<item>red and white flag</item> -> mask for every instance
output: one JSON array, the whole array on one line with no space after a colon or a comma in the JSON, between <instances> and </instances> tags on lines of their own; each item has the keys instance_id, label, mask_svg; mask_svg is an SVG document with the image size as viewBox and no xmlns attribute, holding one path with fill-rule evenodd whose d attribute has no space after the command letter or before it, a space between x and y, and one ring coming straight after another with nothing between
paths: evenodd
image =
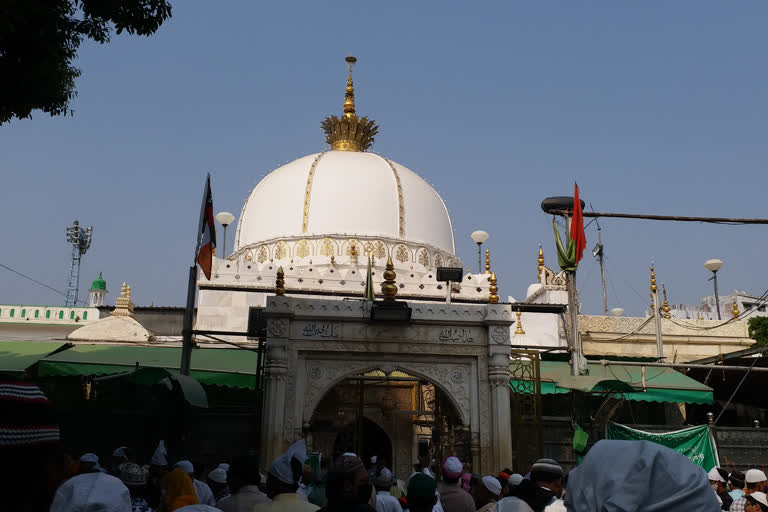
<instances>
[{"instance_id":1,"label":"red and white flag","mask_svg":"<svg viewBox=\"0 0 768 512\"><path fill-rule=\"evenodd\" d=\"M200 216L200 220L197 237L197 255L196 260L207 279L211 279L212 260L216 244L216 237L214 221L212 197L210 182L210 175L208 173L203 199Z\"/></svg>"}]
</instances>

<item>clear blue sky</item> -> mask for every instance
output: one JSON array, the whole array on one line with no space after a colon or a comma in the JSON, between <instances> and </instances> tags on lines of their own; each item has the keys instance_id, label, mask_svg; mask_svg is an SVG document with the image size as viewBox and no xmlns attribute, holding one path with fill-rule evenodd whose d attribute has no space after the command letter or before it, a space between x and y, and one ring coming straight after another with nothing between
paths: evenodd
<instances>
[{"instance_id":1,"label":"clear blue sky","mask_svg":"<svg viewBox=\"0 0 768 512\"><path fill-rule=\"evenodd\" d=\"M539 209L543 197L570 194L575 179L594 210L687 215L766 217L768 143L767 3L763 1L584 2L500 2L471 5L465 2L208 2L175 1L172 19L150 38L115 36L111 45L84 44L77 64L82 70L73 117L50 118L41 113L0 127L2 263L64 290L70 253L63 230L75 218L95 228L93 247L83 260L81 290L102 270L114 299L122 280L132 284L136 304L182 305L205 171L214 173L214 208L238 213L251 188L269 171L300 156L323 150L322 117L340 113L345 76L344 55L359 56L356 78L358 112L375 118L381 127L374 149L419 173L443 195L454 221L458 251L467 266L477 264L471 230L485 229L503 293L521 300L536 275L537 244L543 243L548 265L556 267L551 219ZM723 294L736 288L759 294L768 286L764 270L768 227L741 227L607 220L602 222L607 257L609 304L639 315L648 304L648 264L655 258L659 282L666 282L671 302L694 303L712 291L703 260L717 257L726 261L719 278ZM0 269L0 302L62 304L64 298ZM588 254L578 272L584 312L598 313L602 308L599 267ZM597 242L594 223L587 231L588 250Z\"/></svg>"}]
</instances>

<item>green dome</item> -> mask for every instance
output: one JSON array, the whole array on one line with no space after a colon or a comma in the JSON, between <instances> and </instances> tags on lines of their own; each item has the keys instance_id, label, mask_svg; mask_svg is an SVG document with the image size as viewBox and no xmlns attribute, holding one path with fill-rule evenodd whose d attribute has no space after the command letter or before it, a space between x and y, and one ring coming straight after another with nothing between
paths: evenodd
<instances>
[{"instance_id":1,"label":"green dome","mask_svg":"<svg viewBox=\"0 0 768 512\"><path fill-rule=\"evenodd\" d=\"M102 290L106 291L107 290L106 285L106 283L102 276L101 272L98 277L93 281L91 286L91 290Z\"/></svg>"}]
</instances>

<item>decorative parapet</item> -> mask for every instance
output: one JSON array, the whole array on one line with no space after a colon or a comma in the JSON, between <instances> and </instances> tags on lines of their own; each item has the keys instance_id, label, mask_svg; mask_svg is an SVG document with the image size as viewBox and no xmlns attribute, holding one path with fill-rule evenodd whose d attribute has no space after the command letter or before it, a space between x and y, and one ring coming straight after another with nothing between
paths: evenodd
<instances>
[{"instance_id":1,"label":"decorative parapet","mask_svg":"<svg viewBox=\"0 0 768 512\"><path fill-rule=\"evenodd\" d=\"M672 336L684 336L701 338L710 337L749 338L747 321L732 321L727 323L717 320L694 320L662 319L662 334ZM611 334L620 335L631 334L655 336L655 322L647 318L637 317L624 317L579 315L579 333L593 335Z\"/></svg>"}]
</instances>

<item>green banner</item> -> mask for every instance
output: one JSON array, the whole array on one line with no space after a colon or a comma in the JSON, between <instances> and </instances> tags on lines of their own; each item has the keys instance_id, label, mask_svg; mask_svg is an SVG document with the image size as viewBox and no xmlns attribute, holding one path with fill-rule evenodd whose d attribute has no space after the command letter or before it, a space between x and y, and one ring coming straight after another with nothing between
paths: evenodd
<instances>
[{"instance_id":1,"label":"green banner","mask_svg":"<svg viewBox=\"0 0 768 512\"><path fill-rule=\"evenodd\" d=\"M652 433L634 429L615 423L610 423L607 427L607 439L620 440L645 440L657 443L672 449L686 456L695 464L708 471L719 464L715 442L708 426L704 425L666 433Z\"/></svg>"}]
</instances>

